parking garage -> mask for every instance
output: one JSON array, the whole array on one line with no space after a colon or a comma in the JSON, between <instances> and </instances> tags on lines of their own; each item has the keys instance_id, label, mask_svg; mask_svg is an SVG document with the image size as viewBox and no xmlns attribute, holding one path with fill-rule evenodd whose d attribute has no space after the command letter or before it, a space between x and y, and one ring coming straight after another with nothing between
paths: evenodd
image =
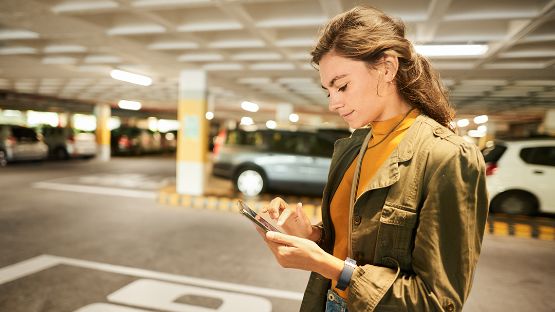
<instances>
[{"instance_id":1,"label":"parking garage","mask_svg":"<svg viewBox=\"0 0 555 312\"><path fill-rule=\"evenodd\" d=\"M555 214L555 137L555 1L427 1L275 0L202 1L124 0L90 1L54 0L1 0L0 9L0 248L0 311L297 311L309 276L306 272L281 268L246 218L239 215L238 199L259 211L278 195L291 204L300 202L313 223L321 221L322 191L325 185L335 140L349 136L353 129L328 108L328 99L309 55L321 27L332 17L359 4L371 4L406 21L407 36L439 72L457 114L452 125L460 136L479 147L485 159L490 205L482 252L471 293L464 311L552 311L555 307L549 295L553 282Z\"/></svg>"}]
</instances>

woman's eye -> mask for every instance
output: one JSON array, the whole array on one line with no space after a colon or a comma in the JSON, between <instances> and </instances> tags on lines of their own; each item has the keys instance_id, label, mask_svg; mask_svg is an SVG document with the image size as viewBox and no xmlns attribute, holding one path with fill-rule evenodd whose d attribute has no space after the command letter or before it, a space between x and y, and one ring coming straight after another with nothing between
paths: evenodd
<instances>
[{"instance_id":1,"label":"woman's eye","mask_svg":"<svg viewBox=\"0 0 555 312\"><path fill-rule=\"evenodd\" d=\"M346 84L341 87L339 88L338 89L339 92L344 92L346 89L348 85L349 84Z\"/></svg>"}]
</instances>

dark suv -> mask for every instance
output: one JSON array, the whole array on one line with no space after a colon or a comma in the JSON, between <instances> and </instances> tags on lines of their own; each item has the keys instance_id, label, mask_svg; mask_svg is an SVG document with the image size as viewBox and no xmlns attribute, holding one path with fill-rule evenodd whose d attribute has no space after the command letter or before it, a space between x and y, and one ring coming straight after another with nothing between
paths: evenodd
<instances>
[{"instance_id":1,"label":"dark suv","mask_svg":"<svg viewBox=\"0 0 555 312\"><path fill-rule=\"evenodd\" d=\"M248 196L255 196L269 189L315 195L320 195L326 182L335 140L350 136L349 130L332 130L306 131L265 130L250 131L236 130L222 131L218 137L214 150L213 175L229 179L233 181L235 189Z\"/></svg>"}]
</instances>

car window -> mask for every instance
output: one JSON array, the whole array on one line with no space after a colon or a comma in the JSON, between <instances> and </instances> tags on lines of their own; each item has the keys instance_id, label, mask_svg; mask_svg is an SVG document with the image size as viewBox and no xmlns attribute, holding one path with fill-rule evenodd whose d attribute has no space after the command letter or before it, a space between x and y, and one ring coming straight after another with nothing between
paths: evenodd
<instances>
[{"instance_id":1,"label":"car window","mask_svg":"<svg viewBox=\"0 0 555 312\"><path fill-rule=\"evenodd\" d=\"M543 147L524 148L521 150L520 155L521 159L530 164L551 166L555 166L555 147L549 146L541 146Z\"/></svg>"},{"instance_id":2,"label":"car window","mask_svg":"<svg viewBox=\"0 0 555 312\"><path fill-rule=\"evenodd\" d=\"M493 146L486 148L482 151L482 153L484 157L484 161L487 163L493 163L499 161L499 160L504 153L506 151L507 147L503 145L493 145Z\"/></svg>"}]
</instances>

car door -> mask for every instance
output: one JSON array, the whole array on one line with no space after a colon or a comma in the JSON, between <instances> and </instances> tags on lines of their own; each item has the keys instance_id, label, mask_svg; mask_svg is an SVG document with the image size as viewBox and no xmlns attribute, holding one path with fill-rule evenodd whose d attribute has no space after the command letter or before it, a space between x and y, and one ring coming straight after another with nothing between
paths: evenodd
<instances>
[{"instance_id":1,"label":"car door","mask_svg":"<svg viewBox=\"0 0 555 312\"><path fill-rule=\"evenodd\" d=\"M525 177L519 177L525 179L534 186L535 192L540 202L541 210L545 212L555 213L555 193L553 187L555 183L555 146L535 146L537 147L523 148L521 151L521 157L527 164L527 172Z\"/></svg>"}]
</instances>

